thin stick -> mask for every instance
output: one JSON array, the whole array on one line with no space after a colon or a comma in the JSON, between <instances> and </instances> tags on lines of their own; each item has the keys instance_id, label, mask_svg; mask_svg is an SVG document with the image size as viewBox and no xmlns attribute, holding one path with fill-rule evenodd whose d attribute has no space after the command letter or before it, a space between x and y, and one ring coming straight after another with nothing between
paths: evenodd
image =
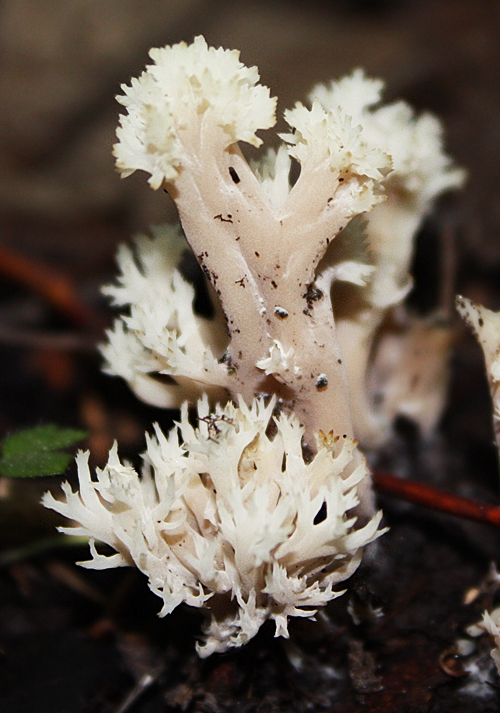
<instances>
[{"instance_id":1,"label":"thin stick","mask_svg":"<svg viewBox=\"0 0 500 713\"><path fill-rule=\"evenodd\" d=\"M68 277L60 272L37 263L0 245L0 273L12 280L26 287L43 298L66 317L69 321L77 326L86 328L92 331L101 332L103 325L103 321L100 315L95 312L81 301Z\"/></svg>"},{"instance_id":2,"label":"thin stick","mask_svg":"<svg viewBox=\"0 0 500 713\"><path fill-rule=\"evenodd\" d=\"M399 498L412 503L424 506L424 507L465 519L500 526L500 507L451 494L429 485L405 480L376 469L373 474L374 485L378 492Z\"/></svg>"},{"instance_id":3,"label":"thin stick","mask_svg":"<svg viewBox=\"0 0 500 713\"><path fill-rule=\"evenodd\" d=\"M146 691L154 684L155 684L165 670L165 664L162 663L150 672L144 674L128 694L125 699L115 711L115 713L127 713L135 703L142 695Z\"/></svg>"}]
</instances>

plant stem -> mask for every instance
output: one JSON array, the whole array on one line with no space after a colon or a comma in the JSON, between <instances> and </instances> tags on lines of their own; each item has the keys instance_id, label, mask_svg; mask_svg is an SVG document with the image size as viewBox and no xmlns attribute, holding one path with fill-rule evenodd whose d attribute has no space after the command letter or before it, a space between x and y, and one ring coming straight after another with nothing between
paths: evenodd
<instances>
[{"instance_id":1,"label":"plant stem","mask_svg":"<svg viewBox=\"0 0 500 713\"><path fill-rule=\"evenodd\" d=\"M455 516L464 519L500 526L500 506L493 505L451 494L432 486L403 479L376 469L373 473L373 482L377 491L427 508Z\"/></svg>"}]
</instances>

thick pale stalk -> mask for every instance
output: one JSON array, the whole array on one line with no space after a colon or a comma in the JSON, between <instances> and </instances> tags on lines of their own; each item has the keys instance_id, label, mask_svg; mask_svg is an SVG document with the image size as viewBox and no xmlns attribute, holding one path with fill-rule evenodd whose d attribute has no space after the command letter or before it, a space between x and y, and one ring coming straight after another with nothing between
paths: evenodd
<instances>
[{"instance_id":1,"label":"thick pale stalk","mask_svg":"<svg viewBox=\"0 0 500 713\"><path fill-rule=\"evenodd\" d=\"M186 236L204 271L220 297L231 339L225 358L231 375L233 394L241 393L248 402L259 392L273 391L291 404L306 427L307 437L317 430L352 436L352 427L345 371L336 335L330 298L314 286L315 270L329 243L356 211L357 198L361 190L359 178L350 175L340 182L325 163L315 169L306 181L299 181L281 211L274 210L266 199L256 178L235 145L228 150L215 151L213 130L211 136L194 147L197 155L183 164L183 168L170 191L177 205ZM274 369L256 365L265 361L277 343L287 357Z\"/></svg>"}]
</instances>

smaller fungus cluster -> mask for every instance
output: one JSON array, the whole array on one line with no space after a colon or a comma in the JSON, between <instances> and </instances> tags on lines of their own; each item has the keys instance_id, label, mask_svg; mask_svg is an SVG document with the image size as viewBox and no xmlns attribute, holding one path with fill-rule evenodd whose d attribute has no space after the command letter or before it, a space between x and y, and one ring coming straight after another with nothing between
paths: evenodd
<instances>
[{"instance_id":1,"label":"smaller fungus cluster","mask_svg":"<svg viewBox=\"0 0 500 713\"><path fill-rule=\"evenodd\" d=\"M169 614L180 602L207 609L208 619L204 643L197 648L202 656L248 642L267 618L275 621L277 635L288 636L288 616L313 617L319 607L341 594L334 586L348 578L359 564L362 548L379 535L380 513L361 528L353 528L356 519L351 513L358 503L356 485L368 475L364 462L353 469L347 479L344 475L352 461L355 442L319 433L316 456L308 463L304 461L301 440L303 430L295 417L273 416L274 398L266 406L260 398L249 409L243 402L209 411L207 398L198 403L198 428L191 426L184 406L180 423L167 437L157 427L155 436L148 437L142 474L120 462L115 445L106 466L92 481L86 453L78 456L79 493L73 493L69 485L64 485L65 503L46 493L43 504L78 522L79 526L63 528L64 533L90 537L92 559L82 565L98 569L134 564L148 576L150 589L164 600L161 615ZM117 554L99 555L94 540L108 544ZM271 423L275 432L271 438L267 433Z\"/></svg>"}]
</instances>

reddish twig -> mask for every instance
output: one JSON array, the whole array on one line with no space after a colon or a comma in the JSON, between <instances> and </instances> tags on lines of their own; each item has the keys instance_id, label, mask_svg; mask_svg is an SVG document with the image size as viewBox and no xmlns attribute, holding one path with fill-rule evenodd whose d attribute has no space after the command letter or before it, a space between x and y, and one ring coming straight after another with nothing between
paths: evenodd
<instances>
[{"instance_id":1,"label":"reddish twig","mask_svg":"<svg viewBox=\"0 0 500 713\"><path fill-rule=\"evenodd\" d=\"M60 272L37 263L0 245L0 274L24 286L40 296L67 318L71 323L95 332L101 332L103 325L103 320L101 316L82 302L68 277Z\"/></svg>"},{"instance_id":2,"label":"reddish twig","mask_svg":"<svg viewBox=\"0 0 500 713\"><path fill-rule=\"evenodd\" d=\"M373 474L374 484L378 492L393 496L424 507L465 519L500 526L500 506L493 505L451 494L429 485L410 481L400 478L376 469Z\"/></svg>"}]
</instances>

